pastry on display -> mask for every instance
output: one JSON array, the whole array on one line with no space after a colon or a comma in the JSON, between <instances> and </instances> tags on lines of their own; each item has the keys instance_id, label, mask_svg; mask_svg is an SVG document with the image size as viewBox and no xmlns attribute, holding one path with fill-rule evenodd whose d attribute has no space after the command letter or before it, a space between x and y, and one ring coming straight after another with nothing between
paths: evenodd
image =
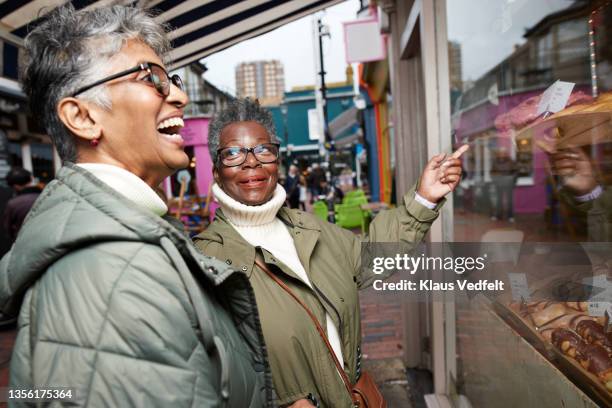
<instances>
[{"instance_id":1,"label":"pastry on display","mask_svg":"<svg viewBox=\"0 0 612 408\"><path fill-rule=\"evenodd\" d=\"M595 321L582 321L577 324L576 331L579 335L583 337L588 343L595 344L601 346L606 349L609 355L612 356L612 333L605 333L604 326Z\"/></svg>"},{"instance_id":2,"label":"pastry on display","mask_svg":"<svg viewBox=\"0 0 612 408\"><path fill-rule=\"evenodd\" d=\"M585 369L597 376L609 392L612 392L612 359L609 352L603 347L597 344L588 342L576 332L572 330L559 328L554 330L551 336L552 344L565 355L574 359ZM583 322L590 322L588 326L596 322L590 321Z\"/></svg>"},{"instance_id":3,"label":"pastry on display","mask_svg":"<svg viewBox=\"0 0 612 408\"><path fill-rule=\"evenodd\" d=\"M570 302L538 301L536 302L512 302L508 307L517 314L546 342L550 343L565 356L574 360L583 369L596 376L609 392L612 393L612 333L607 333L604 328L605 317L588 316L588 302Z\"/></svg>"},{"instance_id":4,"label":"pastry on display","mask_svg":"<svg viewBox=\"0 0 612 408\"><path fill-rule=\"evenodd\" d=\"M578 335L575 331L568 329L558 328L553 330L551 337L551 343L569 357L576 358L579 353L585 349L587 344L582 337Z\"/></svg>"},{"instance_id":5,"label":"pastry on display","mask_svg":"<svg viewBox=\"0 0 612 408\"><path fill-rule=\"evenodd\" d=\"M612 392L612 359L604 348L595 344L587 344L584 350L577 354L577 359L582 367L596 375L604 384L609 392Z\"/></svg>"}]
</instances>

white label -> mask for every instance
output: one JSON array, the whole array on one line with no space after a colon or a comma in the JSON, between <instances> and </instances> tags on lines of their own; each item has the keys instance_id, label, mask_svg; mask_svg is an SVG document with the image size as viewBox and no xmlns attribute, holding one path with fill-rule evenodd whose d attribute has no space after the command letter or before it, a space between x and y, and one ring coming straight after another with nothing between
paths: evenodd
<instances>
[{"instance_id":1,"label":"white label","mask_svg":"<svg viewBox=\"0 0 612 408\"><path fill-rule=\"evenodd\" d=\"M322 138L321 131L321 126L318 114L317 109L308 109L308 120L309 140L319 140Z\"/></svg>"},{"instance_id":2,"label":"white label","mask_svg":"<svg viewBox=\"0 0 612 408\"><path fill-rule=\"evenodd\" d=\"M612 304L608 302L600 301L589 301L588 304L588 314L591 316L598 317L603 316L606 312L606 310L612 311Z\"/></svg>"},{"instance_id":3,"label":"white label","mask_svg":"<svg viewBox=\"0 0 612 408\"><path fill-rule=\"evenodd\" d=\"M508 273L512 294L513 300L518 301L530 301L530 292L528 287L527 278L525 274L521 273Z\"/></svg>"},{"instance_id":4,"label":"white label","mask_svg":"<svg viewBox=\"0 0 612 408\"><path fill-rule=\"evenodd\" d=\"M543 94L538 106L537 114L540 115L545 112L555 113L564 109L575 85L574 83L557 80L554 84L549 87Z\"/></svg>"}]
</instances>

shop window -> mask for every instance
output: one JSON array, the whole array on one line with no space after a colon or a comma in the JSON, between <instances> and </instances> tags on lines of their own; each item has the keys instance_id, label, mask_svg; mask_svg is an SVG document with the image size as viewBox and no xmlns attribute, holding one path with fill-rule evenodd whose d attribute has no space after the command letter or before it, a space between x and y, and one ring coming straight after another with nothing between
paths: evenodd
<instances>
[{"instance_id":1,"label":"shop window","mask_svg":"<svg viewBox=\"0 0 612 408\"><path fill-rule=\"evenodd\" d=\"M589 44L588 39L588 22L583 18L578 18L580 19L571 20L560 23L557 28L557 46L559 63L566 63L575 60L584 60L588 58L588 48Z\"/></svg>"},{"instance_id":2,"label":"shop window","mask_svg":"<svg viewBox=\"0 0 612 408\"><path fill-rule=\"evenodd\" d=\"M455 240L505 244L504 252L510 252L509 240L520 244L520 254L512 262L528 260L533 270L523 266L515 271L526 275L529 298L517 297L514 290L506 291L508 298L489 296L478 301L456 302L456 338L448 339L456 348L458 376L446 379L455 384L457 392L468 397L472 406L524 406L612 406L612 382L585 367L546 336L546 329L565 329L597 349L571 319L562 320L571 313L595 321L603 334L606 321L588 304L597 301L596 291L582 293L572 299L580 300L572 310L561 296L538 297L533 293L569 293L569 283L603 282L602 290L609 289L612 275L612 82L612 1L540 1L472 0L469 12L461 0L446 0L452 111L451 130L455 147L468 142L470 149L463 157L464 176L453 197L453 231ZM571 89L558 107L542 106L543 94L557 81L571 83ZM602 348L599 364L612 367L612 356ZM555 253L552 243L572 244L566 252ZM561 270L568 270L573 278L558 277ZM529 251L523 249L536 242L540 242ZM577 387L566 387L571 380ZM550 395L560 398L551 403Z\"/></svg>"}]
</instances>

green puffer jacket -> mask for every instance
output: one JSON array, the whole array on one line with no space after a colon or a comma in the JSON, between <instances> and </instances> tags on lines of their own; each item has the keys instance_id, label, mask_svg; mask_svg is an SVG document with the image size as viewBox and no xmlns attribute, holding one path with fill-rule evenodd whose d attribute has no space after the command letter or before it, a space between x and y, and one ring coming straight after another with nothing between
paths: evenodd
<instances>
[{"instance_id":1,"label":"green puffer jacket","mask_svg":"<svg viewBox=\"0 0 612 408\"><path fill-rule=\"evenodd\" d=\"M343 408L351 406L351 401L327 349L311 321L302 308L254 263L257 249L243 239L227 220L223 212L218 210L216 218L209 228L195 238L196 245L206 254L222 260L247 274L255 291L275 387L281 406L312 395L323 408ZM361 341L358 289L368 287L379 276L361 270L362 240L355 234L301 211L281 208L278 215L290 231L300 260L313 286L309 287L290 269L265 249L261 249L264 260L278 275L309 307L325 328L325 311L330 315L339 331L346 371L353 384L358 376L357 360ZM412 246L421 241L438 215L438 211L444 200L432 211L414 200L414 188L404 198L404 205L392 210L382 212L376 216L370 226L368 242L403 242Z\"/></svg>"},{"instance_id":2,"label":"green puffer jacket","mask_svg":"<svg viewBox=\"0 0 612 408\"><path fill-rule=\"evenodd\" d=\"M17 337L10 368L10 386L16 389L67 387L74 389L70 406L115 407L262 407L272 400L271 380L253 291L244 274L235 272L225 264L202 255L182 232L165 219L142 210L83 169L67 163L45 189L29 214L14 246L0 263L0 308L4 314L15 315L21 306Z\"/></svg>"}]
</instances>

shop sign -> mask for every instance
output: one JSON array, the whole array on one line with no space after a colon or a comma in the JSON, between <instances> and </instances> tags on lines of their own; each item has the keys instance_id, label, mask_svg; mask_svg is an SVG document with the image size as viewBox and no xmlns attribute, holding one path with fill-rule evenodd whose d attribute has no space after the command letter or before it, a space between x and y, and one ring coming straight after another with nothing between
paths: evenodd
<instances>
[{"instance_id":1,"label":"shop sign","mask_svg":"<svg viewBox=\"0 0 612 408\"><path fill-rule=\"evenodd\" d=\"M381 60L386 58L386 49L384 43L384 38L380 31L379 23L377 18L367 18L343 23L344 27L345 45L345 53L347 63L361 63Z\"/></svg>"},{"instance_id":2,"label":"shop sign","mask_svg":"<svg viewBox=\"0 0 612 408\"><path fill-rule=\"evenodd\" d=\"M180 134L184 141L184 146L192 146L203 145L207 144L209 118L188 118L184 120L185 126L181 129Z\"/></svg>"}]
</instances>

